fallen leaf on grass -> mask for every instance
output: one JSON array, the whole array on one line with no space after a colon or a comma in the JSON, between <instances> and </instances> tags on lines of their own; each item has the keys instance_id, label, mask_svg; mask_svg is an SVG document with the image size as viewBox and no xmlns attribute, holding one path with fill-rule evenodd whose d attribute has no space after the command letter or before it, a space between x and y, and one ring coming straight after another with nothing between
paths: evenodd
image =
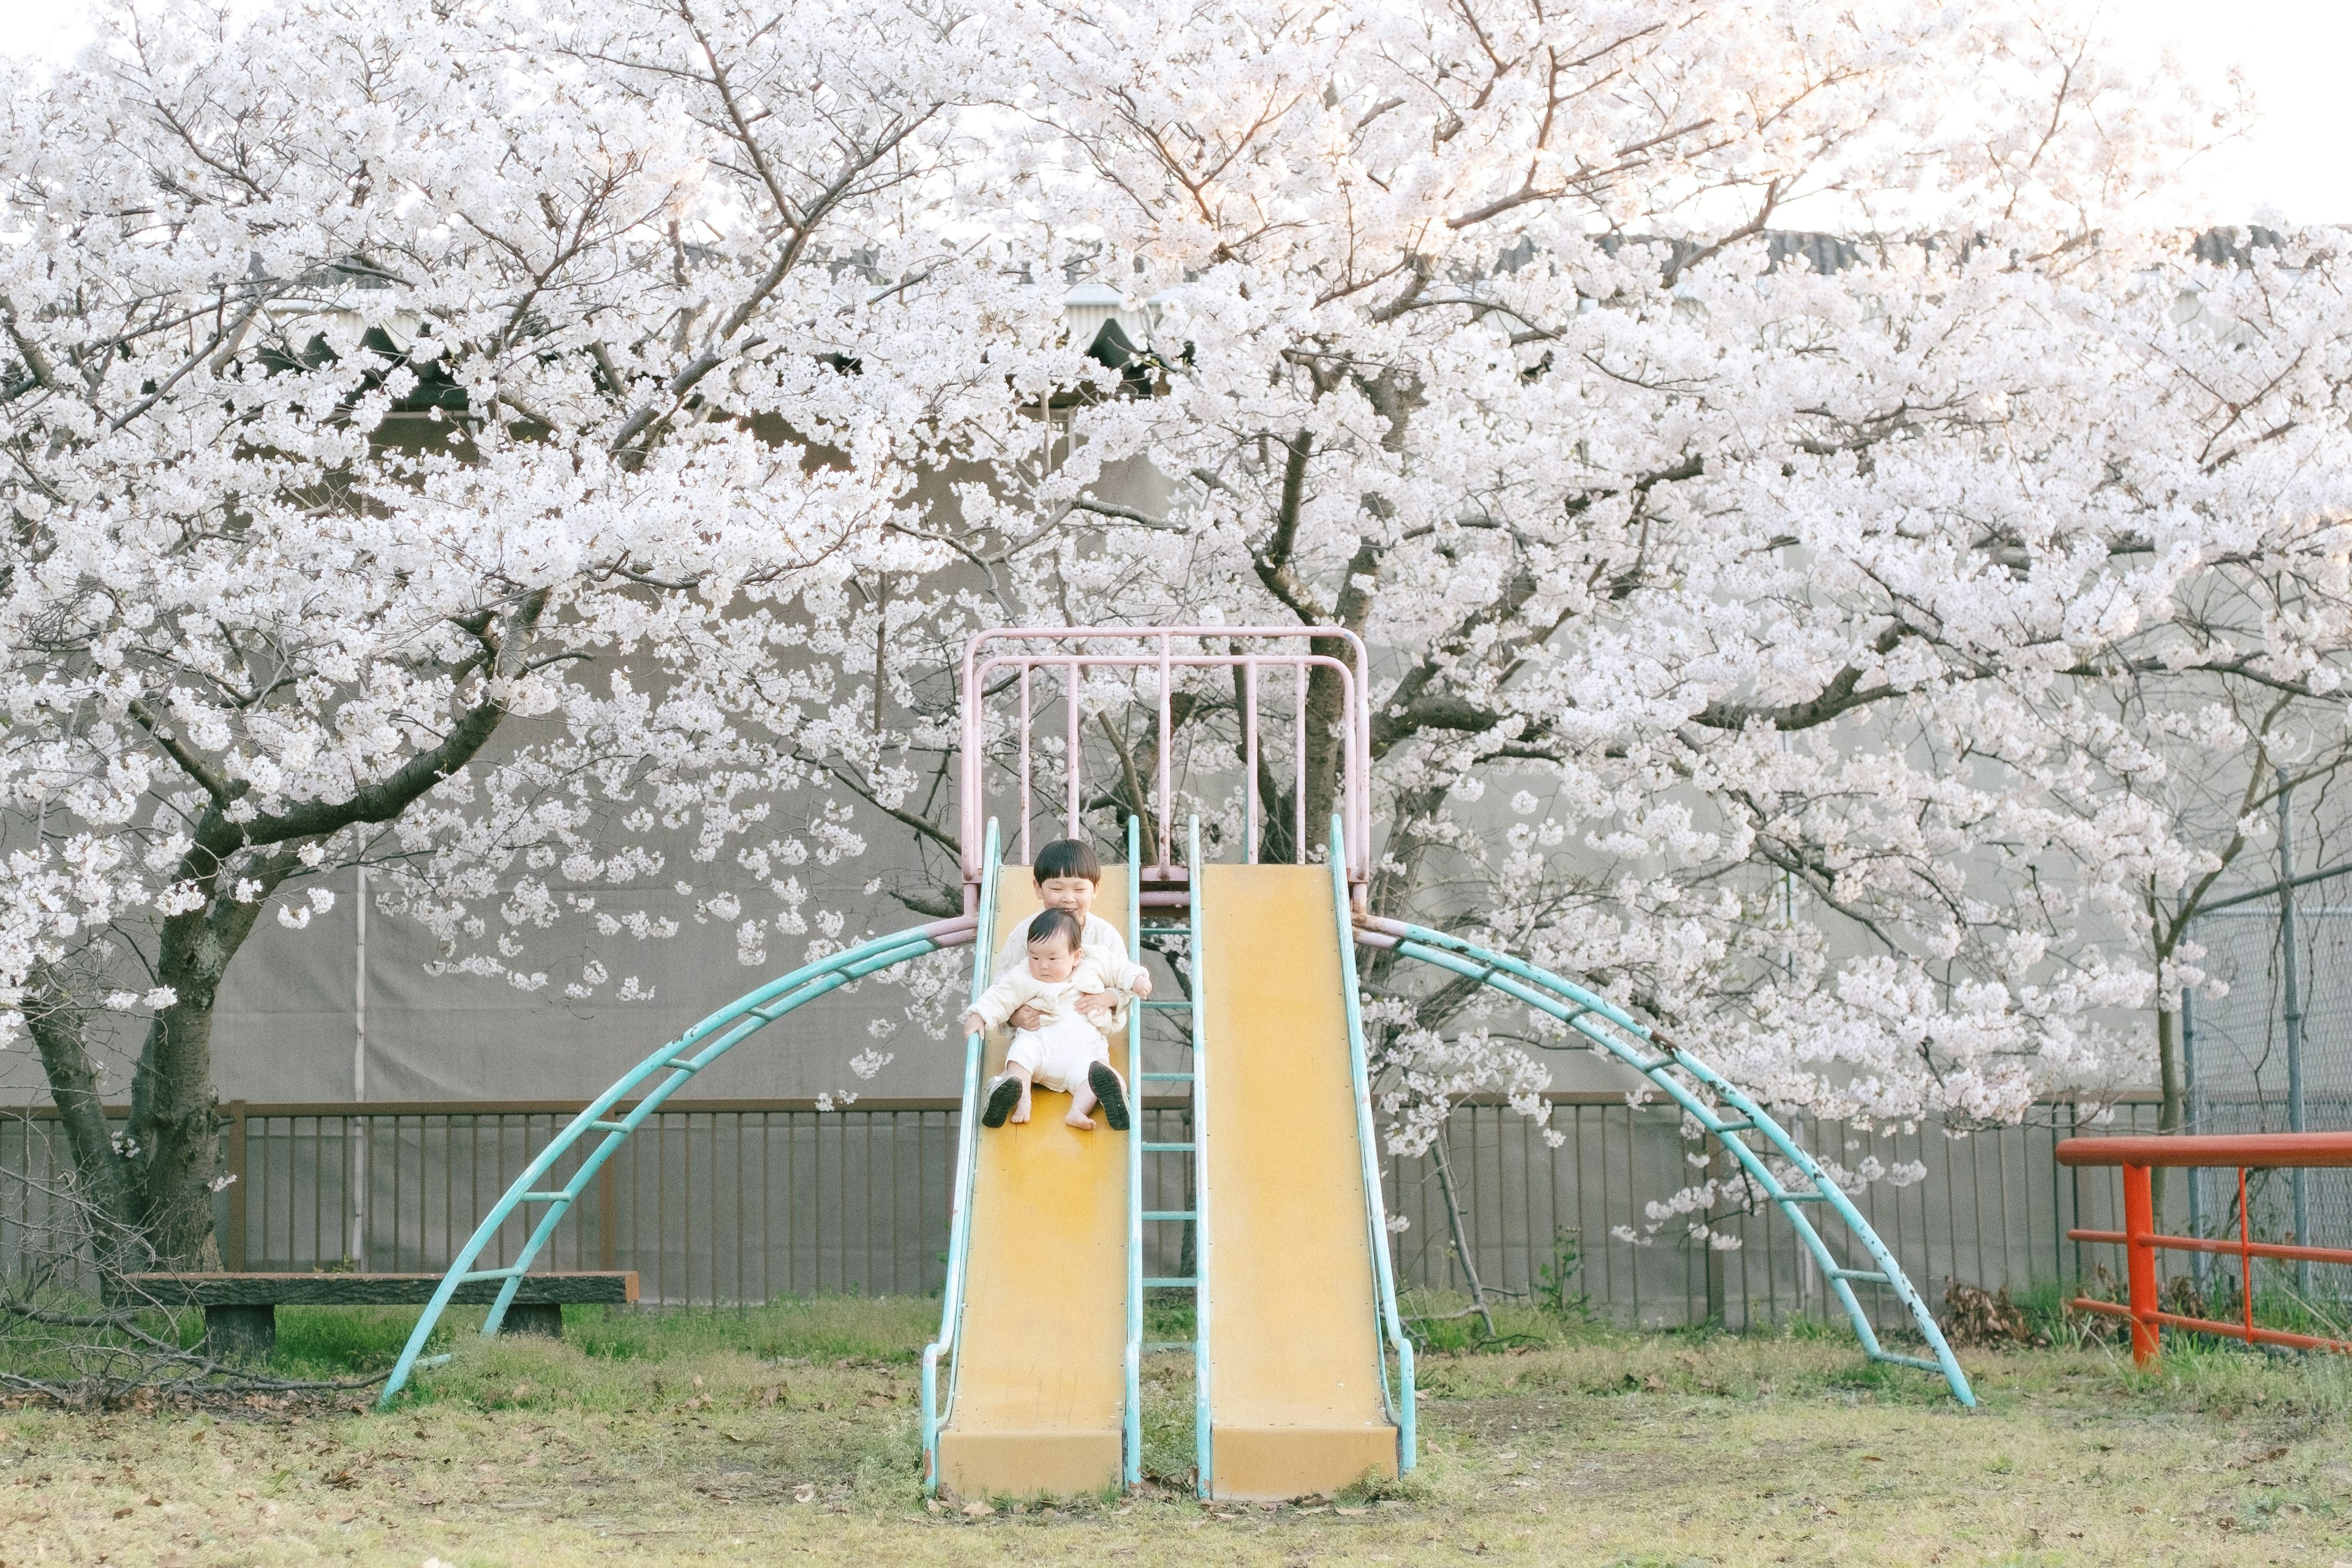
<instances>
[{"instance_id":1,"label":"fallen leaf on grass","mask_svg":"<svg viewBox=\"0 0 2352 1568\"><path fill-rule=\"evenodd\" d=\"M961 1511L968 1518L981 1518L992 1515L995 1510L992 1504L981 1500L976 1500L964 1505Z\"/></svg>"}]
</instances>

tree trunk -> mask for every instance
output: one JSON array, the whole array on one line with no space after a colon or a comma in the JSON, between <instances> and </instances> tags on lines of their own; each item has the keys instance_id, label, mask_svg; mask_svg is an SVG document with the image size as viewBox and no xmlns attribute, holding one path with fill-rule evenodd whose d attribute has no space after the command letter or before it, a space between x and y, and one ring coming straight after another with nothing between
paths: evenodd
<instances>
[{"instance_id":1,"label":"tree trunk","mask_svg":"<svg viewBox=\"0 0 2352 1568\"><path fill-rule=\"evenodd\" d=\"M275 857L256 868L262 890L250 901L238 902L226 891L217 892L208 906L166 921L156 975L177 997L152 1019L133 1087L129 1136L140 1178L137 1198L141 1221L158 1257L167 1267L218 1268L211 1184L217 1170L219 1119L212 1073L211 1043L215 1005L228 964L249 934L264 903L285 876Z\"/></svg>"},{"instance_id":2,"label":"tree trunk","mask_svg":"<svg viewBox=\"0 0 2352 1568\"><path fill-rule=\"evenodd\" d=\"M303 866L300 850L355 824L389 822L469 762L495 733L508 711L499 687L526 669L535 627L553 592L541 587L523 595L501 618L488 609L458 622L481 641L488 658L484 700L458 712L439 742L341 802L305 801L278 815L230 819L230 806L244 792L197 768L190 775L214 796L178 866L178 879L195 888L204 903L164 920L154 968L155 979L172 989L175 999L151 1020L133 1082L123 1150L113 1152L77 1022L52 1026L42 1050L53 1096L69 1117L69 1135L94 1173L116 1161L110 1212L171 1268L218 1268L212 1205L220 1121L211 1071L211 1031L219 985L271 895ZM59 1001L68 999L65 986L51 985Z\"/></svg>"},{"instance_id":3,"label":"tree trunk","mask_svg":"<svg viewBox=\"0 0 2352 1568\"><path fill-rule=\"evenodd\" d=\"M1474 1310L1481 1321L1490 1340L1496 1332L1490 1307L1476 1268L1464 1217L1451 1173L1446 1135L1442 1131L1431 1146L1457 1256L1469 1286Z\"/></svg>"},{"instance_id":4,"label":"tree trunk","mask_svg":"<svg viewBox=\"0 0 2352 1568\"><path fill-rule=\"evenodd\" d=\"M2180 1013L2174 1007L2158 1006L2158 1022L2160 1092L2158 1132L2165 1133L2178 1132L2183 1124L2184 1095L2180 1058ZM2152 1203L2160 1225L2163 1213L2168 1173L2165 1167L2158 1166L2152 1172Z\"/></svg>"},{"instance_id":5,"label":"tree trunk","mask_svg":"<svg viewBox=\"0 0 2352 1568\"><path fill-rule=\"evenodd\" d=\"M95 1230L92 1239L100 1268L124 1272L144 1266L147 1258L140 1247L137 1194L127 1163L113 1146L95 1068L82 1039L82 1014L64 1005L27 1007L28 1023L68 1140L77 1183L89 1205ZM61 996L58 986L42 985L53 1000Z\"/></svg>"}]
</instances>

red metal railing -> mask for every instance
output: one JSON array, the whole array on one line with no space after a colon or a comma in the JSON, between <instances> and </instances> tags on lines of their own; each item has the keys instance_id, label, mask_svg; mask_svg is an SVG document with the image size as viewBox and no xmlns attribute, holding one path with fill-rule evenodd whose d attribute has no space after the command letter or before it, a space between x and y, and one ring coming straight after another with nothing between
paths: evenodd
<instances>
[{"instance_id":1,"label":"red metal railing","mask_svg":"<svg viewBox=\"0 0 2352 1568\"><path fill-rule=\"evenodd\" d=\"M2126 1248L2128 1306L2078 1297L2071 1304L2075 1310L2129 1320L2135 1361L2145 1367L2158 1359L2159 1326L2241 1339L2245 1342L2352 1353L2352 1342L2259 1327L2252 1321L2252 1264L2258 1258L2352 1265L2352 1250L2252 1241L2245 1194L2248 1169L2352 1168L2352 1131L2068 1139L2056 1145L2056 1158L2062 1165L2117 1165L2123 1172L2125 1230L2070 1229L2071 1240L2120 1245ZM2157 1168L2238 1168L2238 1239L2176 1237L2156 1230L2151 1171ZM2161 1310L2156 1254L2158 1249L2235 1256L2240 1259L2242 1321L2233 1323Z\"/></svg>"}]
</instances>

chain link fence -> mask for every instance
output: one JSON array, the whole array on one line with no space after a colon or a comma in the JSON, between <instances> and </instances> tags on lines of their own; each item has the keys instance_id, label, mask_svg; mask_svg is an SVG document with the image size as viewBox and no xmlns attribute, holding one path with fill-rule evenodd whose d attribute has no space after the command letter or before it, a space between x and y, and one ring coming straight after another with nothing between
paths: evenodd
<instances>
[{"instance_id":1,"label":"chain link fence","mask_svg":"<svg viewBox=\"0 0 2352 1568\"><path fill-rule=\"evenodd\" d=\"M2188 937L2206 951L2199 964L2227 988L2223 995L2190 994L2183 1003L2182 1053L2187 1131L2214 1133L2352 1130L2352 865L2301 876L2209 905L2190 920ZM2189 1223L2195 1234L2236 1237L2242 1220L2252 1239L2352 1247L2352 1170L2248 1171L2242 1217L2237 1170L2194 1172L2188 1184ZM2340 1309L2352 1299L2352 1268L2299 1263L2273 1270L2278 1279L2258 1281L2257 1289L2290 1289L2305 1302ZM2193 1265L2200 1284L2214 1264L2200 1255Z\"/></svg>"}]
</instances>

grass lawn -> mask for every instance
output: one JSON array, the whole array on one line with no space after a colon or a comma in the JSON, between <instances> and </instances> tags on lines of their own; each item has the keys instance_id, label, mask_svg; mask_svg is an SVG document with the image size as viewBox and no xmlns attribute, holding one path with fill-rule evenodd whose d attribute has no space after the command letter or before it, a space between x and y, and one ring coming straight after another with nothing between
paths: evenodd
<instances>
[{"instance_id":1,"label":"grass lawn","mask_svg":"<svg viewBox=\"0 0 2352 1568\"><path fill-rule=\"evenodd\" d=\"M2154 1377L2099 1348L1965 1354L1984 1408L1963 1413L1926 1375L1866 1369L1843 1337L1645 1334L1526 1322L1544 1342L1501 1352L1435 1352L1423 1362L1422 1472L1394 1495L1275 1508L1201 1506L1189 1492L1190 1370L1176 1357L1150 1370L1145 1495L1044 1507L1005 1500L927 1506L919 1489L915 1356L937 1312L933 1301L826 1299L740 1311L572 1310L564 1343L455 1336L458 1353L393 1415L272 1407L220 1415L0 1411L0 1563L335 1563L559 1565L691 1562L898 1563L2232 1563L2352 1564L2352 1366L2227 1351L2175 1352ZM284 1310L278 1366L306 1374L381 1364L412 1315L386 1310Z\"/></svg>"}]
</instances>

